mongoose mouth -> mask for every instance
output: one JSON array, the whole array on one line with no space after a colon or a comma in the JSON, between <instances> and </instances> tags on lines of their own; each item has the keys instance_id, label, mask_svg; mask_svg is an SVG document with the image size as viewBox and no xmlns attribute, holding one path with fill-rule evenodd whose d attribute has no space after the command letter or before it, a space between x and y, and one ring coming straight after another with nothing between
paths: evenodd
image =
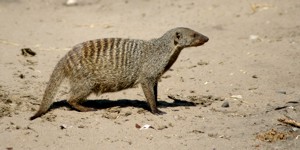
<instances>
[{"instance_id":1,"label":"mongoose mouth","mask_svg":"<svg viewBox=\"0 0 300 150\"><path fill-rule=\"evenodd\" d=\"M191 45L192 46L196 46L194 47L200 46L206 43L208 40L206 41L198 40L196 40L192 42Z\"/></svg>"},{"instance_id":2,"label":"mongoose mouth","mask_svg":"<svg viewBox=\"0 0 300 150\"><path fill-rule=\"evenodd\" d=\"M198 38L194 40L191 44L191 46L200 46L206 43L207 41L208 43L209 38L205 36L201 36L201 38Z\"/></svg>"}]
</instances>

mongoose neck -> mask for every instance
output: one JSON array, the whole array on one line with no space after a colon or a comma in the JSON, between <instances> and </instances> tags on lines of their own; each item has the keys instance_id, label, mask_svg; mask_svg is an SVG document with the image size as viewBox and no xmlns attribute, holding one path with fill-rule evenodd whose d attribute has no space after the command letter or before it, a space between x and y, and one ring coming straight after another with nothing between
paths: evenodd
<instances>
[{"instance_id":1,"label":"mongoose neck","mask_svg":"<svg viewBox=\"0 0 300 150\"><path fill-rule=\"evenodd\" d=\"M150 40L151 46L150 50L154 57L151 58L153 58L157 61L158 61L162 62L160 64L162 68L163 68L162 73L166 72L174 63L177 59L183 47L180 47L174 44L174 40L171 36L167 36L165 35L159 38Z\"/></svg>"},{"instance_id":2,"label":"mongoose neck","mask_svg":"<svg viewBox=\"0 0 300 150\"><path fill-rule=\"evenodd\" d=\"M158 51L158 49L162 51L163 51L167 52L166 51L170 52L176 50L177 50L181 49L179 50L183 49L179 47L174 44L174 40L173 37L166 35L161 36L163 37L157 38L150 40L150 44L151 42L155 48L153 49L157 49Z\"/></svg>"}]
</instances>

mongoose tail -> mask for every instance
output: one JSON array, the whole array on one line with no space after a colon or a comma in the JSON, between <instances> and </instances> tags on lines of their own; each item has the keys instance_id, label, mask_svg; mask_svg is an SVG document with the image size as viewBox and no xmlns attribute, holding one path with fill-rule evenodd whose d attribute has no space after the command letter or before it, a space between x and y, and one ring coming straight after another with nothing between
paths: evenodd
<instances>
[{"instance_id":1,"label":"mongoose tail","mask_svg":"<svg viewBox=\"0 0 300 150\"><path fill-rule=\"evenodd\" d=\"M39 109L36 113L36 114L31 117L30 116L30 120L33 120L41 116L47 112L51 105L54 98L59 88L59 86L62 82L65 77L64 69L62 69L63 65L63 63L61 60L56 66L50 77L50 79L46 88L43 98L42 102Z\"/></svg>"}]
</instances>

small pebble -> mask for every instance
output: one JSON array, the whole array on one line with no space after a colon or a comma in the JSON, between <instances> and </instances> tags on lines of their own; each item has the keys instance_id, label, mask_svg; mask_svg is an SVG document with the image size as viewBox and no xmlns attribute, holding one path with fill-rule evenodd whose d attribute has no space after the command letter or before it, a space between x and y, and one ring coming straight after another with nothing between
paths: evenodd
<instances>
[{"instance_id":1,"label":"small pebble","mask_svg":"<svg viewBox=\"0 0 300 150\"><path fill-rule=\"evenodd\" d=\"M243 98L242 95L232 95L231 98L242 99Z\"/></svg>"},{"instance_id":2,"label":"small pebble","mask_svg":"<svg viewBox=\"0 0 300 150\"><path fill-rule=\"evenodd\" d=\"M166 125L162 125L158 127L157 130L162 130L168 128Z\"/></svg>"},{"instance_id":3,"label":"small pebble","mask_svg":"<svg viewBox=\"0 0 300 150\"><path fill-rule=\"evenodd\" d=\"M133 113L129 111L127 112L123 115L128 116L132 114Z\"/></svg>"},{"instance_id":4,"label":"small pebble","mask_svg":"<svg viewBox=\"0 0 300 150\"><path fill-rule=\"evenodd\" d=\"M216 133L208 133L208 136L214 138L215 138L219 135Z\"/></svg>"},{"instance_id":5,"label":"small pebble","mask_svg":"<svg viewBox=\"0 0 300 150\"><path fill-rule=\"evenodd\" d=\"M67 3L66 1L65 5L70 6L77 5L77 0L67 0Z\"/></svg>"},{"instance_id":6,"label":"small pebble","mask_svg":"<svg viewBox=\"0 0 300 150\"><path fill-rule=\"evenodd\" d=\"M21 74L18 76L22 79L26 78L25 77L25 75Z\"/></svg>"},{"instance_id":7,"label":"small pebble","mask_svg":"<svg viewBox=\"0 0 300 150\"><path fill-rule=\"evenodd\" d=\"M258 78L257 75L252 75L252 78Z\"/></svg>"},{"instance_id":8,"label":"small pebble","mask_svg":"<svg viewBox=\"0 0 300 150\"><path fill-rule=\"evenodd\" d=\"M226 101L220 106L225 108L229 107L229 102Z\"/></svg>"},{"instance_id":9,"label":"small pebble","mask_svg":"<svg viewBox=\"0 0 300 150\"><path fill-rule=\"evenodd\" d=\"M62 129L62 130L67 128L67 125L63 124L61 126L60 124L60 129Z\"/></svg>"}]
</instances>

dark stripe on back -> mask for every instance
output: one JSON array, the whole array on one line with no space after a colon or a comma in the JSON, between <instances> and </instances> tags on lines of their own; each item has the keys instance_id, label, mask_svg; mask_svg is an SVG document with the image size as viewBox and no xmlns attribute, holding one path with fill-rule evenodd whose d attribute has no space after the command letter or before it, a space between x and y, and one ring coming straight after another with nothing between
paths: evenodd
<instances>
[{"instance_id":1,"label":"dark stripe on back","mask_svg":"<svg viewBox=\"0 0 300 150\"><path fill-rule=\"evenodd\" d=\"M64 64L67 72L70 73L72 69L70 68L72 68L69 62L68 56L61 59L64 59Z\"/></svg>"},{"instance_id":2,"label":"dark stripe on back","mask_svg":"<svg viewBox=\"0 0 300 150\"><path fill-rule=\"evenodd\" d=\"M137 43L135 42L133 42L133 44L131 48L133 52L134 58L137 58L135 59L140 58L138 56Z\"/></svg>"},{"instance_id":3,"label":"dark stripe on back","mask_svg":"<svg viewBox=\"0 0 300 150\"><path fill-rule=\"evenodd\" d=\"M125 69L126 67L126 62L128 55L127 56L127 51L126 47L127 49L128 40L126 39L124 40L123 41L122 51L121 58L121 67L122 65Z\"/></svg>"},{"instance_id":4,"label":"dark stripe on back","mask_svg":"<svg viewBox=\"0 0 300 150\"><path fill-rule=\"evenodd\" d=\"M121 50L120 43L121 39L120 38L116 38L115 41L115 55L114 53L115 56L114 61L115 63L114 68L119 68L120 64L120 54Z\"/></svg>"},{"instance_id":5,"label":"dark stripe on back","mask_svg":"<svg viewBox=\"0 0 300 150\"><path fill-rule=\"evenodd\" d=\"M95 50L94 46L95 48L94 43L93 41L89 41L88 44L88 49L90 52L90 58L93 58L95 51Z\"/></svg>"},{"instance_id":6,"label":"dark stripe on back","mask_svg":"<svg viewBox=\"0 0 300 150\"><path fill-rule=\"evenodd\" d=\"M72 50L74 51L70 51L67 56L67 64L69 69L70 67L70 71L73 71L75 66L76 66L76 56L74 56L76 53L76 51Z\"/></svg>"},{"instance_id":7,"label":"dark stripe on back","mask_svg":"<svg viewBox=\"0 0 300 150\"><path fill-rule=\"evenodd\" d=\"M96 51L95 62L98 63L99 61L100 51L101 53L102 47L101 40L96 40L96 47L97 45Z\"/></svg>"},{"instance_id":8,"label":"dark stripe on back","mask_svg":"<svg viewBox=\"0 0 300 150\"><path fill-rule=\"evenodd\" d=\"M103 39L103 46L102 51L102 55L105 56L108 46L108 39L104 38L106 39Z\"/></svg>"},{"instance_id":9,"label":"dark stripe on back","mask_svg":"<svg viewBox=\"0 0 300 150\"><path fill-rule=\"evenodd\" d=\"M127 45L127 49L126 47L127 53L127 55L126 66L130 66L130 60L133 59L132 56L133 58L132 53L132 48L131 50L133 42L129 40L128 39Z\"/></svg>"},{"instance_id":10,"label":"dark stripe on back","mask_svg":"<svg viewBox=\"0 0 300 150\"><path fill-rule=\"evenodd\" d=\"M102 48L100 56L101 57L100 60L100 64L101 68L105 68L106 66L107 61L106 60L107 57L106 54L108 47L108 39L106 38L104 39L102 39L101 42L103 47Z\"/></svg>"},{"instance_id":11,"label":"dark stripe on back","mask_svg":"<svg viewBox=\"0 0 300 150\"><path fill-rule=\"evenodd\" d=\"M82 49L84 57L85 58L87 58L89 54L88 48L87 47L87 43L85 42L86 43L82 43Z\"/></svg>"},{"instance_id":12,"label":"dark stripe on back","mask_svg":"<svg viewBox=\"0 0 300 150\"><path fill-rule=\"evenodd\" d=\"M119 48L121 38L120 40L120 38L116 38L115 41L115 47Z\"/></svg>"},{"instance_id":13,"label":"dark stripe on back","mask_svg":"<svg viewBox=\"0 0 300 150\"><path fill-rule=\"evenodd\" d=\"M115 52L114 45L115 39L111 38L110 41L109 55L111 55L109 57L110 61L112 64L110 65L114 65L115 64L114 60L115 56Z\"/></svg>"}]
</instances>

